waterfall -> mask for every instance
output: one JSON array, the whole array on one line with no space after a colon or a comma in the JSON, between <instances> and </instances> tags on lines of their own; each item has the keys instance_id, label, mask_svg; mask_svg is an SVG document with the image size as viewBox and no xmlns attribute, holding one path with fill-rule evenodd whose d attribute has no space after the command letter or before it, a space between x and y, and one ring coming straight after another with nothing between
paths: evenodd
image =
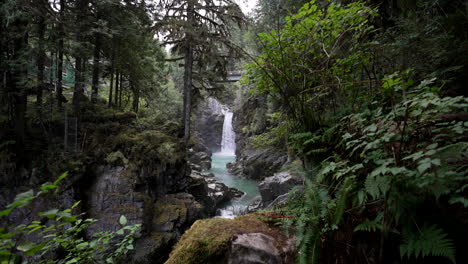
<instances>
[{"instance_id":1,"label":"waterfall","mask_svg":"<svg viewBox=\"0 0 468 264\"><path fill-rule=\"evenodd\" d=\"M235 133L232 126L232 122L233 114L231 111L227 110L223 110L223 112L225 116L223 126L222 137L221 148L221 152L222 154L231 155L235 155L236 146L235 139Z\"/></svg>"}]
</instances>

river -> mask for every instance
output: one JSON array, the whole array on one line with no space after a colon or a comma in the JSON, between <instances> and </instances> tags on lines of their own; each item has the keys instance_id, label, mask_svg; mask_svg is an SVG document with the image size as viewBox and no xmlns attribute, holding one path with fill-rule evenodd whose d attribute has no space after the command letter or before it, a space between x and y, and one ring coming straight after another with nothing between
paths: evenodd
<instances>
[{"instance_id":1,"label":"river","mask_svg":"<svg viewBox=\"0 0 468 264\"><path fill-rule=\"evenodd\" d=\"M236 147L235 138L236 136L232 126L233 113L226 107L221 105L222 110L225 117L223 125L221 148L221 152L215 153L212 156L212 168L208 171L214 174L219 182L221 182L230 187L233 187L246 193L241 198L235 198L218 210L218 216L225 218L233 218L246 210L247 206L251 204L259 195L258 185L256 181L245 179L231 175L226 168L227 163L234 162L236 158L235 153Z\"/></svg>"},{"instance_id":2,"label":"river","mask_svg":"<svg viewBox=\"0 0 468 264\"><path fill-rule=\"evenodd\" d=\"M233 218L241 213L246 210L247 206L253 202L260 194L258 188L258 184L255 180L243 179L232 175L227 171L226 166L227 163L235 161L235 155L228 155L221 153L214 153L212 156L212 168L208 171L214 174L219 181L227 185L227 186L237 188L245 193L241 198L235 198L218 210L217 217L228 218Z\"/></svg>"}]
</instances>

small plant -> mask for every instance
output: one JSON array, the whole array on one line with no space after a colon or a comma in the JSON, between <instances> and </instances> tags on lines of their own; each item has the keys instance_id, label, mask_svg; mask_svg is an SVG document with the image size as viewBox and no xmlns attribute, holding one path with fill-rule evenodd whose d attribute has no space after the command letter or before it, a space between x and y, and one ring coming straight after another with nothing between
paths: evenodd
<instances>
[{"instance_id":1,"label":"small plant","mask_svg":"<svg viewBox=\"0 0 468 264\"><path fill-rule=\"evenodd\" d=\"M127 218L122 215L119 221L122 227L114 232L101 232L93 234L91 238L87 240L82 236L83 231L98 220L92 219L80 219L83 214L75 215L71 212L81 203L77 201L72 207L64 210L54 209L39 213L40 221L33 221L26 225L9 226L0 228L0 263L10 264L19 262L26 263L61 264L84 263L115 263L133 249L133 241L141 225L127 225ZM30 205L37 198L58 189L58 185L68 174L64 173L53 183L44 183L38 192L31 190L17 195L12 203L0 212L0 217L7 217L16 209ZM65 252L59 259L49 259L58 250ZM32 236L39 239L32 241L27 240Z\"/></svg>"}]
</instances>

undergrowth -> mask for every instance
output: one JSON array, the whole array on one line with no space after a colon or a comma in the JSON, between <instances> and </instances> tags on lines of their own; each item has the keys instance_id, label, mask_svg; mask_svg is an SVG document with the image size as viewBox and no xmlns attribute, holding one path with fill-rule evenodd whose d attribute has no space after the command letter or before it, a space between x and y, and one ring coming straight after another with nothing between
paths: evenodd
<instances>
[{"instance_id":1,"label":"undergrowth","mask_svg":"<svg viewBox=\"0 0 468 264\"><path fill-rule=\"evenodd\" d=\"M468 150L467 133L468 123L457 119L457 114L468 111L468 99L461 97L441 97L434 93L430 81L423 81L419 86L408 89L401 89L406 84L396 76L389 76L384 85L401 96L399 102L387 106L376 101L365 111L343 117L338 124L331 128L332 134L305 133L293 136L296 148L303 155L311 159L319 157L324 153L334 153L323 161L318 173L309 175L305 191L302 195L292 195L286 208L280 209L283 214L295 216L284 220L284 226L297 226L297 236L300 263L321 263L319 253L328 241L340 242L335 236L346 233L345 225L353 224L354 234L346 234L353 238L369 232L378 238L379 243L370 247L375 249L372 254L373 263L390 263L392 248L399 244L400 259L408 262L442 256L451 263L456 263L456 246L455 235L444 218L455 218L460 224L462 220L445 208L460 208L464 211L468 206L467 190L468 182ZM431 212L421 212L421 208L430 208ZM336 145L330 145L330 140L336 140ZM434 217L426 217L431 214L442 215ZM322 146L328 146L329 150L322 150Z\"/></svg>"}]
</instances>

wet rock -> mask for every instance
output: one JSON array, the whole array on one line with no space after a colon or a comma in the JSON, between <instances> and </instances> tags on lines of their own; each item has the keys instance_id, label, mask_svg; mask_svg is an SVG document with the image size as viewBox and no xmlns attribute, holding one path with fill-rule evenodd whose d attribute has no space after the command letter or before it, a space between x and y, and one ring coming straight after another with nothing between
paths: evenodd
<instances>
[{"instance_id":1,"label":"wet rock","mask_svg":"<svg viewBox=\"0 0 468 264\"><path fill-rule=\"evenodd\" d=\"M211 216L215 215L216 211L223 203L227 202L236 197L241 197L245 193L235 188L229 187L224 184L217 181L212 173L201 173L193 170L190 176L191 180L191 183L187 191L192 194L199 201L204 205L206 210L207 214Z\"/></svg>"},{"instance_id":2,"label":"wet rock","mask_svg":"<svg viewBox=\"0 0 468 264\"><path fill-rule=\"evenodd\" d=\"M217 152L221 150L222 130L223 129L224 115L222 112L222 106L215 98L209 97L206 101L198 105L198 106L195 110L196 120L195 124L196 124L195 130L196 137L201 141L200 143L204 145L212 152Z\"/></svg>"},{"instance_id":3,"label":"wet rock","mask_svg":"<svg viewBox=\"0 0 468 264\"><path fill-rule=\"evenodd\" d=\"M197 165L195 166L199 166L195 169L199 171L204 171L210 169L211 167L211 153L203 152L196 152L192 149L190 149L189 152L189 159L191 163Z\"/></svg>"},{"instance_id":4,"label":"wet rock","mask_svg":"<svg viewBox=\"0 0 468 264\"><path fill-rule=\"evenodd\" d=\"M247 212L250 213L255 212L263 208L263 206L261 196L256 196L253 200L247 207Z\"/></svg>"},{"instance_id":5,"label":"wet rock","mask_svg":"<svg viewBox=\"0 0 468 264\"><path fill-rule=\"evenodd\" d=\"M268 151L254 150L249 150L251 151L242 152L239 158L233 163L227 165L228 171L233 174L238 176L256 180L262 180L266 177L273 174L279 170L287 161L287 155L280 153L276 153Z\"/></svg>"},{"instance_id":6,"label":"wet rock","mask_svg":"<svg viewBox=\"0 0 468 264\"><path fill-rule=\"evenodd\" d=\"M290 172L286 171L286 172L277 173L272 176L267 178L259 184L259 189L262 199L263 204L266 206L268 205L279 196L287 194L291 189L298 185L302 185L303 181L301 177L294 174Z\"/></svg>"}]
</instances>

